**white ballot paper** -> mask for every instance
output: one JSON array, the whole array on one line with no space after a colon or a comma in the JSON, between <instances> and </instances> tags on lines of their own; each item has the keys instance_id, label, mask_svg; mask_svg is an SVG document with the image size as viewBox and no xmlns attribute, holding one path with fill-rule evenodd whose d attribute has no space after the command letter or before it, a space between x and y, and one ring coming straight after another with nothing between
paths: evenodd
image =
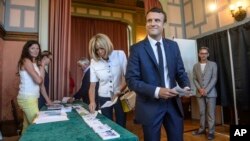
<instances>
[{"instance_id":1,"label":"white ballot paper","mask_svg":"<svg viewBox=\"0 0 250 141\"><path fill-rule=\"evenodd\" d=\"M92 126L92 128L96 133L100 133L105 132L109 130L111 130L111 126L110 128L107 124L98 124L100 125L96 125Z\"/></svg>"},{"instance_id":2,"label":"white ballot paper","mask_svg":"<svg viewBox=\"0 0 250 141\"><path fill-rule=\"evenodd\" d=\"M60 104L54 104L52 105L48 105L47 108L49 110L61 110L64 106Z\"/></svg>"},{"instance_id":3,"label":"white ballot paper","mask_svg":"<svg viewBox=\"0 0 250 141\"><path fill-rule=\"evenodd\" d=\"M99 136L104 140L106 140L118 138L120 137L120 133L119 135L115 130L106 130L108 131L98 133Z\"/></svg>"},{"instance_id":4,"label":"white ballot paper","mask_svg":"<svg viewBox=\"0 0 250 141\"><path fill-rule=\"evenodd\" d=\"M90 113L88 110L79 105L75 106L72 107L77 111L77 113L81 116L83 116L91 114Z\"/></svg>"},{"instance_id":5,"label":"white ballot paper","mask_svg":"<svg viewBox=\"0 0 250 141\"><path fill-rule=\"evenodd\" d=\"M93 120L97 118L96 117L98 113L96 110L94 113L90 113L86 115L83 115L82 117L84 120L85 121Z\"/></svg>"},{"instance_id":6,"label":"white ballot paper","mask_svg":"<svg viewBox=\"0 0 250 141\"><path fill-rule=\"evenodd\" d=\"M67 101L72 97L63 97L62 102L63 103L67 103Z\"/></svg>"},{"instance_id":7,"label":"white ballot paper","mask_svg":"<svg viewBox=\"0 0 250 141\"><path fill-rule=\"evenodd\" d=\"M117 97L112 101L106 101L101 107L101 108L110 107L116 103L118 99L118 97Z\"/></svg>"},{"instance_id":8,"label":"white ballot paper","mask_svg":"<svg viewBox=\"0 0 250 141\"><path fill-rule=\"evenodd\" d=\"M64 112L60 110L52 110L48 111L39 111L38 116L34 119L34 123L38 124L52 122L62 121L69 120L67 117L67 116L66 112Z\"/></svg>"},{"instance_id":9,"label":"white ballot paper","mask_svg":"<svg viewBox=\"0 0 250 141\"><path fill-rule=\"evenodd\" d=\"M176 90L176 92L177 92L179 96L193 96L194 94L192 89L186 90L183 89L178 86L176 86L176 87L172 89Z\"/></svg>"}]
</instances>

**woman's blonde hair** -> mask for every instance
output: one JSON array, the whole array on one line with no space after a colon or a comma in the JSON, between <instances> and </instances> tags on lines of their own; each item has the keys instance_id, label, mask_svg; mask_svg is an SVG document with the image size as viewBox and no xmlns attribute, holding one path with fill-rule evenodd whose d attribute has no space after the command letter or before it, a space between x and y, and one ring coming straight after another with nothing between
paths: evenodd
<instances>
[{"instance_id":1,"label":"woman's blonde hair","mask_svg":"<svg viewBox=\"0 0 250 141\"><path fill-rule=\"evenodd\" d=\"M111 41L107 35L101 33L97 33L99 34L94 35L89 42L89 51L90 57L94 59L96 61L100 60L101 59L98 55L96 51L97 47L96 49L97 46L102 48L104 49L106 53L105 54L105 58L109 58L108 57L111 53L113 50L113 45Z\"/></svg>"}]
</instances>

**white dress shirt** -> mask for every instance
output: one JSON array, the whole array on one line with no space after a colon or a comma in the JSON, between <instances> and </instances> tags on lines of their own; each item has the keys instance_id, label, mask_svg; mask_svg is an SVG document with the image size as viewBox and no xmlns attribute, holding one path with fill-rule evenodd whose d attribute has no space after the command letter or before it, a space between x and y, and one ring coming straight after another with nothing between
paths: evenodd
<instances>
[{"instance_id":1,"label":"white dress shirt","mask_svg":"<svg viewBox=\"0 0 250 141\"><path fill-rule=\"evenodd\" d=\"M120 92L120 87L122 80L122 76L125 76L127 61L125 53L121 50L114 50L109 56L109 60L103 60L103 59L96 61L93 59L91 59L90 70L90 82L99 82L99 84L98 95L102 97L112 97L114 93L115 94Z\"/></svg>"},{"instance_id":2,"label":"white dress shirt","mask_svg":"<svg viewBox=\"0 0 250 141\"><path fill-rule=\"evenodd\" d=\"M162 52L164 68L164 75L165 87L168 88L170 87L170 80L168 76L168 71L166 58L165 51L163 45L162 37L159 42L160 42ZM157 63L159 63L158 56L157 47L156 45L157 41L152 38L149 36L148 35L148 39L152 48L157 61ZM158 98L159 98L159 95L160 87L157 87L155 91L155 97Z\"/></svg>"}]
</instances>

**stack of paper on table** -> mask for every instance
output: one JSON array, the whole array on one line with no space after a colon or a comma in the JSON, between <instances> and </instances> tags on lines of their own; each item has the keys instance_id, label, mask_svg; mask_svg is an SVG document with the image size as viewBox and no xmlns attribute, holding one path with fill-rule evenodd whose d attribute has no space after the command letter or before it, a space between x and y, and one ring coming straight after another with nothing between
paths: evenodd
<instances>
[{"instance_id":1,"label":"stack of paper on table","mask_svg":"<svg viewBox=\"0 0 250 141\"><path fill-rule=\"evenodd\" d=\"M107 131L99 133L98 134L103 140L114 139L115 138L119 138L120 136L116 131L112 130L107 130Z\"/></svg>"},{"instance_id":2,"label":"stack of paper on table","mask_svg":"<svg viewBox=\"0 0 250 141\"><path fill-rule=\"evenodd\" d=\"M62 121L68 120L66 112L64 112L60 110L52 110L48 111L40 111L34 121L34 123L38 124L45 123L53 122Z\"/></svg>"},{"instance_id":3,"label":"stack of paper on table","mask_svg":"<svg viewBox=\"0 0 250 141\"><path fill-rule=\"evenodd\" d=\"M66 105L62 107L61 111L66 112L71 112L72 110L72 106L66 104Z\"/></svg>"},{"instance_id":4,"label":"stack of paper on table","mask_svg":"<svg viewBox=\"0 0 250 141\"><path fill-rule=\"evenodd\" d=\"M95 132L104 140L112 139L117 138L121 137L120 136L119 134L106 124L103 124L99 119L95 118L94 119L94 115L87 115L82 117L88 126L92 128L94 131Z\"/></svg>"},{"instance_id":5,"label":"stack of paper on table","mask_svg":"<svg viewBox=\"0 0 250 141\"><path fill-rule=\"evenodd\" d=\"M49 110L58 110L62 109L63 105L59 104L55 104L51 105L48 105L47 108Z\"/></svg>"},{"instance_id":6,"label":"stack of paper on table","mask_svg":"<svg viewBox=\"0 0 250 141\"><path fill-rule=\"evenodd\" d=\"M61 104L54 104L52 105L48 105L47 108L49 110L62 110L64 112L71 112L72 110L72 106L64 106Z\"/></svg>"},{"instance_id":7,"label":"stack of paper on table","mask_svg":"<svg viewBox=\"0 0 250 141\"><path fill-rule=\"evenodd\" d=\"M119 134L106 124L104 124L98 119L96 117L98 113L96 110L95 113L91 113L87 110L84 108L80 106L76 106L78 107L75 107L76 111L81 115L86 124L93 129L95 133L96 133L104 140L112 139L117 138L121 137L120 136Z\"/></svg>"},{"instance_id":8,"label":"stack of paper on table","mask_svg":"<svg viewBox=\"0 0 250 141\"><path fill-rule=\"evenodd\" d=\"M90 114L90 112L81 106L79 105L75 105L77 106L73 106L73 107L77 112L80 116L82 116Z\"/></svg>"}]
</instances>

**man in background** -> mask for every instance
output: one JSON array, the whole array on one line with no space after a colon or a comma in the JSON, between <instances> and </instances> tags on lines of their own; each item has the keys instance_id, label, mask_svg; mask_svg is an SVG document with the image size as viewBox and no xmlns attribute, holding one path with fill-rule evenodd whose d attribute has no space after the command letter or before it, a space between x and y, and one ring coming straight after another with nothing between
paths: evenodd
<instances>
[{"instance_id":1,"label":"man in background","mask_svg":"<svg viewBox=\"0 0 250 141\"><path fill-rule=\"evenodd\" d=\"M71 103L75 100L73 99L82 99L83 102L87 104L91 103L89 102L89 98L88 93L90 85L90 71L89 67L90 63L88 59L89 58L82 57L81 59L77 61L78 68L79 67L80 67L83 73L83 75L80 89L67 101ZM96 98L96 103L97 101L97 96ZM97 90L96 93L98 92ZM98 89L98 86L97 87Z\"/></svg>"},{"instance_id":2,"label":"man in background","mask_svg":"<svg viewBox=\"0 0 250 141\"><path fill-rule=\"evenodd\" d=\"M201 47L199 50L199 62L194 65L193 70L193 80L195 85L197 89L197 93L196 95L199 107L200 117L200 127L197 131L193 132L193 135L198 135L205 134L206 132L206 126L205 122L206 116L207 114L208 126L208 140L210 140L214 139L215 125L215 116L216 100L217 94L216 90L215 85L217 81L217 66L215 62L210 61L207 59L209 56L209 52L207 47Z\"/></svg>"}]
</instances>

